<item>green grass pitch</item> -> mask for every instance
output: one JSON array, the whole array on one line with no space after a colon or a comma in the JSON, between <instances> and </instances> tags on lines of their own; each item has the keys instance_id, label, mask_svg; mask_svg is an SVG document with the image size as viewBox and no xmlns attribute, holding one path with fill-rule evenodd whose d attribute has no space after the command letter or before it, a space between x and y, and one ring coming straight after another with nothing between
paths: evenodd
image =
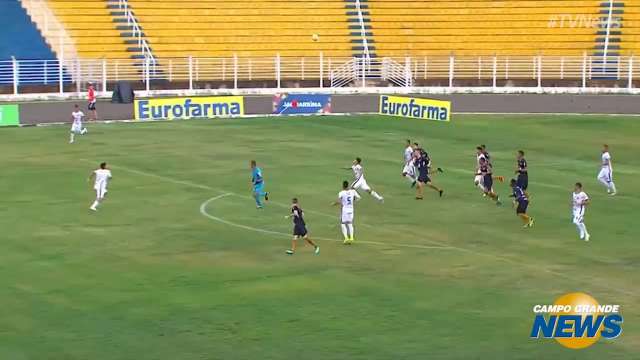
<instances>
[{"instance_id":1,"label":"green grass pitch","mask_svg":"<svg viewBox=\"0 0 640 360\"><path fill-rule=\"evenodd\" d=\"M449 124L377 116L256 118L131 124L89 124L89 134L68 145L68 126L0 129L0 359L511 359L637 359L640 343L638 210L640 206L640 123L637 118L582 116L457 116ZM530 340L533 304L552 304L556 297L571 291L586 291L602 303L621 304L625 318L622 337L578 351L563 348L553 340ZM486 143L493 156L496 175L513 176L515 150L525 149L530 169L531 214L537 219L534 229L523 229L508 201L499 209L472 186L475 145ZM357 155L363 158L367 181L386 198L381 205L365 194L356 209L356 245L342 246L337 207L331 207L343 180L352 178L345 169ZM403 143L408 137L426 146L435 164L446 171L433 179L447 191L442 199L427 189L425 201L417 202L407 181L401 177ZM286 256L292 224L283 218L293 195L301 199L311 236L320 239L321 254L315 257L309 247L301 247L295 256ZM582 181L593 202L585 217L592 242L579 241L569 211L570 192L575 181ZM96 214L87 210L94 195L86 178L101 160L110 162L114 176L108 199ZM610 143L619 197L608 197L596 179L602 142ZM260 162L272 200L263 211L257 211L250 197L250 159ZM508 185L497 184L497 191L506 198Z\"/></svg>"}]
</instances>

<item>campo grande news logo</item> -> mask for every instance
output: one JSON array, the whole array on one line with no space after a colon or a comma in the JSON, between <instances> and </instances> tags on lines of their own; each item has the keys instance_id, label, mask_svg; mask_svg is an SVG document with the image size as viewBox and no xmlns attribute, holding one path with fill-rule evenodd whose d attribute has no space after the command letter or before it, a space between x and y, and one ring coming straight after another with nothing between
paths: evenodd
<instances>
[{"instance_id":1,"label":"campo grande news logo","mask_svg":"<svg viewBox=\"0 0 640 360\"><path fill-rule=\"evenodd\" d=\"M565 347L573 349L581 349L591 346L601 338L614 339L620 336L622 332L623 317L620 313L620 305L609 304L601 305L591 296L585 293L578 292L565 294L557 299L553 305L534 305L533 310L535 315L531 331L530 338L552 338Z\"/></svg>"}]
</instances>

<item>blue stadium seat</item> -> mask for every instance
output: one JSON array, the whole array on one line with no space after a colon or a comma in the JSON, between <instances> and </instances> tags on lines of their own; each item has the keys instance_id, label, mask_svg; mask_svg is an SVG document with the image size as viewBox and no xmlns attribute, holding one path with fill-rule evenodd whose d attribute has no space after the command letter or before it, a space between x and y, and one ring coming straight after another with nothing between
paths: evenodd
<instances>
[{"instance_id":1,"label":"blue stadium seat","mask_svg":"<svg viewBox=\"0 0 640 360\"><path fill-rule=\"evenodd\" d=\"M0 34L0 60L8 60L13 56L18 59L55 59L55 55L45 41L40 32L20 4L19 0L2 0L2 11L0 11L0 24L3 24L3 30Z\"/></svg>"},{"instance_id":2,"label":"blue stadium seat","mask_svg":"<svg viewBox=\"0 0 640 360\"><path fill-rule=\"evenodd\" d=\"M21 60L18 70L19 85L52 85L58 83L59 79L56 57L35 25L18 0L2 0L0 15L0 24L3 24L3 30L0 35L0 85L13 84L13 65L11 61L12 57ZM65 70L62 77L66 83L71 80L70 76Z\"/></svg>"}]
</instances>

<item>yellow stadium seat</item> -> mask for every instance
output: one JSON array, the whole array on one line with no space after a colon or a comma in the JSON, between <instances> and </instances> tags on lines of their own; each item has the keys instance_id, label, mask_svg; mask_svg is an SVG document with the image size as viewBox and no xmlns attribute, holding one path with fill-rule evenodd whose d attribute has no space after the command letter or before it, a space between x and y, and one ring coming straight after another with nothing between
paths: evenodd
<instances>
[{"instance_id":1,"label":"yellow stadium seat","mask_svg":"<svg viewBox=\"0 0 640 360\"><path fill-rule=\"evenodd\" d=\"M516 1L477 0L473 1L425 1L369 0L368 5L376 53L380 56L470 55L579 55L593 50L596 38L596 31L591 24L599 19L600 3L595 1L558 0Z\"/></svg>"},{"instance_id":2,"label":"yellow stadium seat","mask_svg":"<svg viewBox=\"0 0 640 360\"><path fill-rule=\"evenodd\" d=\"M212 1L128 0L148 39L154 54L158 59L195 56L219 57L235 55L245 57L275 57L277 53L283 56L319 56L321 51L326 56L336 56L347 57L352 56L352 45L350 39L344 0L308 1L268 0L254 0L249 2L233 0ZM318 34L320 41L315 42L311 39L313 34Z\"/></svg>"}]
</instances>

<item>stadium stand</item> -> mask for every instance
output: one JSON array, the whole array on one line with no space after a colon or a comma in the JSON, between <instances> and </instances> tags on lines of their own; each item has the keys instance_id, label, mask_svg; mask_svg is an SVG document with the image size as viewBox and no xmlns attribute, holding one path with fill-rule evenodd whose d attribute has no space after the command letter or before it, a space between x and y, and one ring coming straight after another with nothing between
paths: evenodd
<instances>
[{"instance_id":1,"label":"stadium stand","mask_svg":"<svg viewBox=\"0 0 640 360\"><path fill-rule=\"evenodd\" d=\"M249 2L233 0L130 0L129 2L153 50L154 55L160 59L192 56L197 57L230 57L235 54L239 57L273 57L278 53L284 57L318 56L321 50L325 56L338 57L351 57L353 48L348 27L348 18L344 0L253 0ZM312 41L312 34L319 34L319 42Z\"/></svg>"},{"instance_id":2,"label":"stadium stand","mask_svg":"<svg viewBox=\"0 0 640 360\"><path fill-rule=\"evenodd\" d=\"M621 54L624 55L640 54L640 1L635 0L633 1L623 1L619 9L621 11L619 15L621 27L614 30L620 30L619 36L621 44Z\"/></svg>"},{"instance_id":3,"label":"stadium stand","mask_svg":"<svg viewBox=\"0 0 640 360\"><path fill-rule=\"evenodd\" d=\"M466 1L456 0L411 1L407 0L368 0L368 15L370 15L376 51L379 56L459 55L579 55L593 51L596 40L596 29L591 22L598 21L601 15L601 3L596 1L568 0L527 0L505 1L483 0Z\"/></svg>"},{"instance_id":4,"label":"stadium stand","mask_svg":"<svg viewBox=\"0 0 640 360\"><path fill-rule=\"evenodd\" d=\"M19 1L15 0L2 1L0 15L0 23L4 24L2 36L0 36L0 86L4 85L13 84L15 80L21 85L56 84L60 78L60 73L57 67L54 53L45 40L41 33ZM63 81L68 82L68 75L64 70L62 75ZM12 58L19 60L15 65L16 72L14 74L14 64Z\"/></svg>"},{"instance_id":5,"label":"stadium stand","mask_svg":"<svg viewBox=\"0 0 640 360\"><path fill-rule=\"evenodd\" d=\"M55 56L36 27L18 1L13 0L2 1L2 11L0 11L0 23L3 24L2 36L0 36L0 60L6 60L12 57L19 59L36 59L40 60L51 59L55 59ZM15 40L20 38L20 42Z\"/></svg>"},{"instance_id":6,"label":"stadium stand","mask_svg":"<svg viewBox=\"0 0 640 360\"><path fill-rule=\"evenodd\" d=\"M103 0L47 0L50 8L72 37L76 45L78 55L83 58L128 59L131 55L119 31L116 27L113 16Z\"/></svg>"}]
</instances>

